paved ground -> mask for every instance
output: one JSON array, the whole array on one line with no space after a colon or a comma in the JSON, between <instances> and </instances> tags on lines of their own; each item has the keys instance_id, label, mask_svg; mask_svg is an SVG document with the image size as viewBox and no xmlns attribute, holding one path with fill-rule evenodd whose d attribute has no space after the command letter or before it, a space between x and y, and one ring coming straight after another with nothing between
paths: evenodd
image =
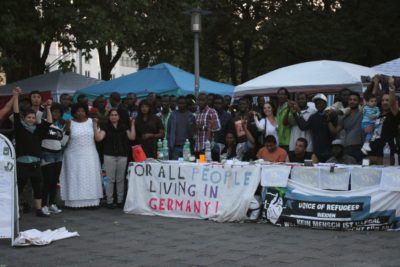
<instances>
[{"instance_id":1,"label":"paved ground","mask_svg":"<svg viewBox=\"0 0 400 267\"><path fill-rule=\"evenodd\" d=\"M345 232L292 228L281 228L270 225L250 223L218 223L202 220L126 215L120 210L110 210L103 208L96 210L66 210L61 214L46 218L37 218L30 214L26 214L21 222L21 230L36 228L40 230L53 229L65 226L71 231L79 231L80 237L57 241L45 247L11 248L8 240L0 240L0 266L153 266L400 266L400 232Z\"/></svg>"}]
</instances>

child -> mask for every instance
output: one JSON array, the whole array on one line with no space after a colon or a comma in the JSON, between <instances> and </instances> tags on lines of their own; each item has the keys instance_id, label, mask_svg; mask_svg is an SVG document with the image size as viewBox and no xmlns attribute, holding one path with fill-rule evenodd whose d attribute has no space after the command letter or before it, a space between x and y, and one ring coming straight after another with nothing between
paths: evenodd
<instances>
[{"instance_id":1,"label":"child","mask_svg":"<svg viewBox=\"0 0 400 267\"><path fill-rule=\"evenodd\" d=\"M372 95L373 96L367 96L365 97L366 103L366 105L364 105L363 111L362 126L361 124L362 129L366 132L365 140L365 141L361 150L365 155L367 155L369 150L370 151L371 151L370 144L369 144L373 136L373 133L375 129L376 125L377 119L380 115L380 111L378 107L377 106L377 100L376 96ZM372 130L367 132L366 131L366 129L372 127Z\"/></svg>"},{"instance_id":2,"label":"child","mask_svg":"<svg viewBox=\"0 0 400 267\"><path fill-rule=\"evenodd\" d=\"M36 112L32 109L26 111L23 117L20 114L18 98L22 91L18 87L13 91L14 99L13 107L14 115L16 149L17 175L18 191L20 196L29 178L32 185L34 196L34 205L36 209L36 215L40 217L47 217L50 215L42 210L42 175L40 166L41 146L42 141L52 122L52 114L50 110L51 105L51 101L50 99L46 105L47 111L47 121L43 121L38 125L36 121Z\"/></svg>"}]
</instances>

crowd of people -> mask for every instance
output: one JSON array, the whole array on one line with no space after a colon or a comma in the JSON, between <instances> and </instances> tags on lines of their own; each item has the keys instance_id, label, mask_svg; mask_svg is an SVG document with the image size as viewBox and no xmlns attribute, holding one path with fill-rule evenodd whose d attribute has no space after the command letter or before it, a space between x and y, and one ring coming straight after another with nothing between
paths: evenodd
<instances>
[{"instance_id":1,"label":"crowd of people","mask_svg":"<svg viewBox=\"0 0 400 267\"><path fill-rule=\"evenodd\" d=\"M133 92L123 98L115 91L108 97L98 96L90 105L85 95L79 95L74 103L70 95L64 94L60 96L60 103L55 103L50 99L44 102L39 92L33 91L25 99L20 88L15 89L12 97L0 112L1 121L6 120L9 113L14 112L8 119L13 123L13 132L9 137L15 140L16 152L18 189L22 204L30 200L23 191L30 180L37 217L44 217L61 212L57 205L57 189L60 184L60 194L66 208L98 207L105 191L105 202L108 208L123 207L126 190L126 174L128 162L133 160L131 150L132 145L140 144L148 158L157 158L157 143L159 139L167 139L169 160L182 159L185 142L189 139L191 153L197 157L206 151L206 143L210 142L213 162L233 159L248 161L260 159L271 162L321 162L343 164L361 164L367 157L371 164L382 165L385 145L391 149L391 165L399 149L398 144L400 117L393 79L389 79L389 89L384 91L379 85L379 76L376 76L363 96L346 88L340 91L334 104L329 107L327 97L321 92L310 97L304 93L295 94L294 101L286 88L280 88L275 97L255 97L247 95L232 101L231 96L214 94L205 94L181 96L158 95L150 92L145 99L139 100ZM102 177L106 174L108 178L106 186L102 188Z\"/></svg>"}]
</instances>

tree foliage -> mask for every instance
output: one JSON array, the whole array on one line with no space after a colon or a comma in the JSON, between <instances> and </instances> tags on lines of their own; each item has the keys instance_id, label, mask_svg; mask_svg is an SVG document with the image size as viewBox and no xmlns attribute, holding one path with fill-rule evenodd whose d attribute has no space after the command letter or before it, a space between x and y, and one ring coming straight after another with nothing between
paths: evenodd
<instances>
[{"instance_id":1,"label":"tree foliage","mask_svg":"<svg viewBox=\"0 0 400 267\"><path fill-rule=\"evenodd\" d=\"M109 79L113 68L123 52L128 52L138 63L140 69L161 62L168 62L193 72L193 35L190 30L190 17L181 13L193 7L199 7L211 11L210 15L203 17L203 28L200 41L200 57L201 75L211 79L238 84L277 68L300 62L323 59L340 60L369 66L381 63L400 56L400 25L396 15L400 9L400 1L392 0L377 1L371 0L219 0L185 0L179 1L157 0L100 0L96 1L84 0L17 0L0 2L0 28L2 35L0 42L0 63L7 73L8 82L44 72L49 44L53 41L60 41L66 51L80 48L88 56L90 51L96 50L99 54L102 76L105 80ZM112 44L117 48L111 50Z\"/></svg>"},{"instance_id":2,"label":"tree foliage","mask_svg":"<svg viewBox=\"0 0 400 267\"><path fill-rule=\"evenodd\" d=\"M143 26L146 6L148 1L106 0L91 1L89 0L75 0L73 4L75 11L75 17L71 24L70 32L73 37L72 45L78 49L83 50L87 58L91 50L96 49L98 53L100 62L101 74L103 80L109 80L111 77L111 72L115 65L121 57L122 53L129 50L129 46L137 32L139 32Z\"/></svg>"},{"instance_id":3,"label":"tree foliage","mask_svg":"<svg viewBox=\"0 0 400 267\"><path fill-rule=\"evenodd\" d=\"M54 41L66 42L65 36L70 18L70 1L66 0L15 0L13 1L0 1L0 31L3 35L0 39L0 63L7 74L7 81L11 82L34 75L42 74L45 69L45 63L49 52L50 44Z\"/></svg>"}]
</instances>

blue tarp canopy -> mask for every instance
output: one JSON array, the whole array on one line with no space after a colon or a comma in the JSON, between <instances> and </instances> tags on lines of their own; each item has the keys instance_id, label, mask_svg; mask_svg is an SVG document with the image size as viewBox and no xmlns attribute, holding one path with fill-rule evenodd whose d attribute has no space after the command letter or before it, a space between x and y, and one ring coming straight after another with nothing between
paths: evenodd
<instances>
[{"instance_id":1,"label":"blue tarp canopy","mask_svg":"<svg viewBox=\"0 0 400 267\"><path fill-rule=\"evenodd\" d=\"M165 63L161 63L128 75L82 89L77 91L75 95L84 94L90 97L94 97L100 95L108 96L114 91L119 92L122 96L126 96L129 92L136 93L138 97L146 96L148 93L153 92L162 95L168 94L180 96L181 95L194 94L194 75L169 64ZM204 78L200 78L200 92L209 93L213 93L223 95L233 95L234 86L209 80Z\"/></svg>"}]
</instances>

